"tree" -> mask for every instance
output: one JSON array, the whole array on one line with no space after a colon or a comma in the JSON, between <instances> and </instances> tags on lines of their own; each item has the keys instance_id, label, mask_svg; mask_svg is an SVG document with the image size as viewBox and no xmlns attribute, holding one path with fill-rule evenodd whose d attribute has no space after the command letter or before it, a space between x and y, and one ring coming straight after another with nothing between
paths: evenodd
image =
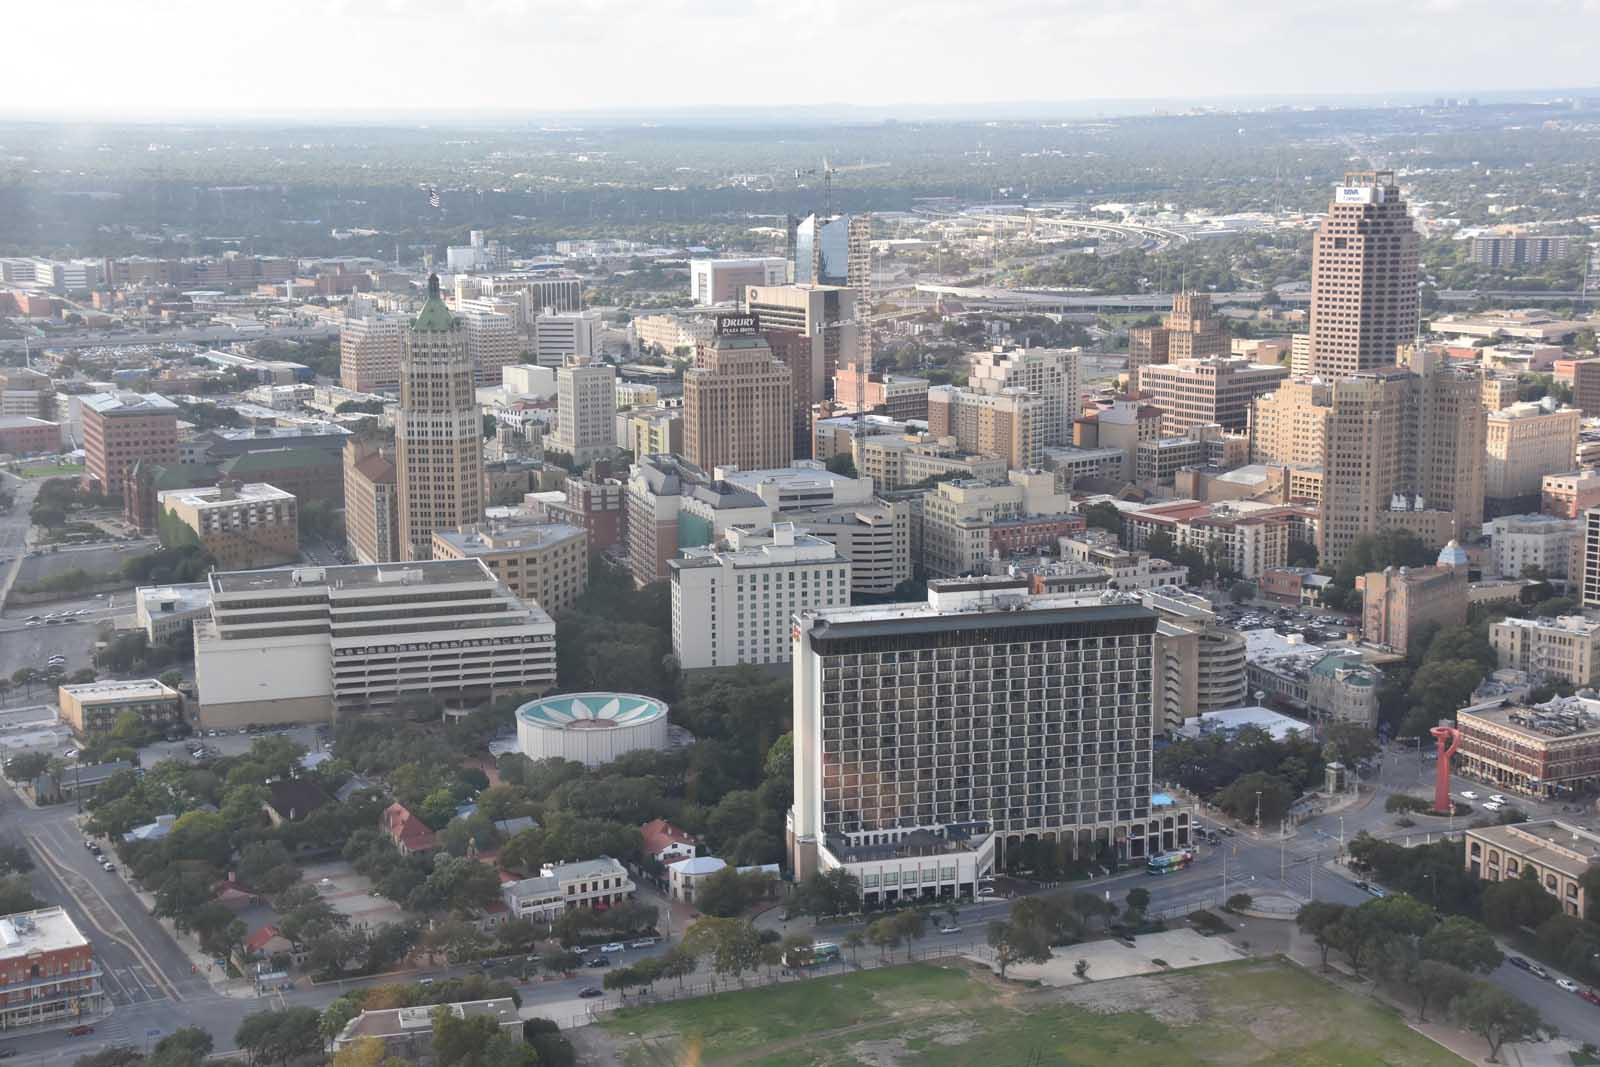
<instances>
[{"instance_id":1,"label":"tree","mask_svg":"<svg viewBox=\"0 0 1600 1067\"><path fill-rule=\"evenodd\" d=\"M986 933L986 941L994 951L999 970L999 976L1003 980L1010 965L1017 962L1044 963L1051 959L1050 944L1044 932L1035 925L996 920L989 923Z\"/></svg>"},{"instance_id":2,"label":"tree","mask_svg":"<svg viewBox=\"0 0 1600 1067\"><path fill-rule=\"evenodd\" d=\"M1518 1043L1535 1037L1543 1030L1543 1022L1537 1010L1516 997L1481 979L1476 981L1455 1000L1454 1010L1457 1021L1465 1028L1485 1039L1489 1047L1488 1062L1497 1062L1501 1047L1507 1042Z\"/></svg>"},{"instance_id":3,"label":"tree","mask_svg":"<svg viewBox=\"0 0 1600 1067\"><path fill-rule=\"evenodd\" d=\"M1241 892L1229 896L1223 905L1224 909L1231 912L1239 912L1248 909L1254 900L1251 894Z\"/></svg>"},{"instance_id":4,"label":"tree","mask_svg":"<svg viewBox=\"0 0 1600 1067\"><path fill-rule=\"evenodd\" d=\"M1241 776L1228 786L1217 792L1213 799L1215 804L1236 818L1266 827L1272 827L1285 816L1294 798L1294 792L1282 777L1264 772L1256 772Z\"/></svg>"},{"instance_id":5,"label":"tree","mask_svg":"<svg viewBox=\"0 0 1600 1067\"><path fill-rule=\"evenodd\" d=\"M235 1035L235 1043L247 1053L250 1063L286 1065L303 1057L322 1054L324 1045L320 1027L320 1013L312 1008L293 1007L284 1010L259 1012L248 1016L242 1021Z\"/></svg>"},{"instance_id":6,"label":"tree","mask_svg":"<svg viewBox=\"0 0 1600 1067\"><path fill-rule=\"evenodd\" d=\"M903 930L892 916L873 921L866 929L866 940L880 949L880 960L885 959L889 952L899 947L903 939Z\"/></svg>"},{"instance_id":7,"label":"tree","mask_svg":"<svg viewBox=\"0 0 1600 1067\"><path fill-rule=\"evenodd\" d=\"M1502 880L1485 887L1482 898L1482 913L1485 924L1492 930L1510 933L1520 927L1535 928L1560 910L1560 902L1541 887L1533 868L1525 868L1521 877Z\"/></svg>"},{"instance_id":8,"label":"tree","mask_svg":"<svg viewBox=\"0 0 1600 1067\"><path fill-rule=\"evenodd\" d=\"M148 1067L198 1067L206 1061L214 1046L212 1035L199 1027L190 1026L178 1029L160 1040L155 1046L147 1062Z\"/></svg>"},{"instance_id":9,"label":"tree","mask_svg":"<svg viewBox=\"0 0 1600 1067\"><path fill-rule=\"evenodd\" d=\"M1328 965L1328 954L1335 942L1330 932L1343 920L1348 910L1346 906L1324 901L1312 901L1301 907L1296 917L1296 923L1301 932L1312 935L1321 953L1322 968L1326 972Z\"/></svg>"},{"instance_id":10,"label":"tree","mask_svg":"<svg viewBox=\"0 0 1600 1067\"><path fill-rule=\"evenodd\" d=\"M691 925L685 935L684 944L690 951L709 956L716 974L742 978L743 973L759 967L761 940L753 925L746 921L729 918L704 917Z\"/></svg>"},{"instance_id":11,"label":"tree","mask_svg":"<svg viewBox=\"0 0 1600 1067\"><path fill-rule=\"evenodd\" d=\"M552 1020L536 1017L525 1020L523 1026L523 1040L536 1052L538 1067L576 1067L576 1053L571 1043L561 1032L558 1025Z\"/></svg>"},{"instance_id":12,"label":"tree","mask_svg":"<svg viewBox=\"0 0 1600 1067\"><path fill-rule=\"evenodd\" d=\"M852 478L857 476L857 471L852 456L847 453L839 453L830 457L826 462L826 468L830 472Z\"/></svg>"},{"instance_id":13,"label":"tree","mask_svg":"<svg viewBox=\"0 0 1600 1067\"><path fill-rule=\"evenodd\" d=\"M498 1019L485 1015L473 1015L458 1017L446 1005L438 1005L432 1011L432 1049L434 1061L439 1067L454 1067L458 1065L475 1065L480 1063L489 1041L499 1033Z\"/></svg>"},{"instance_id":14,"label":"tree","mask_svg":"<svg viewBox=\"0 0 1600 1067\"><path fill-rule=\"evenodd\" d=\"M1430 1003L1448 1005L1468 990L1474 982L1468 973L1446 962L1436 959L1423 959L1412 978L1418 1001L1418 1022L1426 1022L1426 1009Z\"/></svg>"},{"instance_id":15,"label":"tree","mask_svg":"<svg viewBox=\"0 0 1600 1067\"><path fill-rule=\"evenodd\" d=\"M383 1067L387 1058L387 1047L382 1039L374 1037L361 1037L337 1052L330 1061L330 1067Z\"/></svg>"},{"instance_id":16,"label":"tree","mask_svg":"<svg viewBox=\"0 0 1600 1067\"><path fill-rule=\"evenodd\" d=\"M739 914L747 905L746 888L741 877L733 866L725 866L705 879L695 894L695 904L702 913L718 917L729 917Z\"/></svg>"},{"instance_id":17,"label":"tree","mask_svg":"<svg viewBox=\"0 0 1600 1067\"><path fill-rule=\"evenodd\" d=\"M826 872L815 872L800 885L790 899L790 910L796 914L807 914L820 917L840 914L857 910L861 897L860 880L841 866Z\"/></svg>"},{"instance_id":18,"label":"tree","mask_svg":"<svg viewBox=\"0 0 1600 1067\"><path fill-rule=\"evenodd\" d=\"M1122 521L1120 512L1112 503L1103 501L1081 509L1080 513L1088 526L1104 529L1116 534L1120 538L1122 530Z\"/></svg>"},{"instance_id":19,"label":"tree","mask_svg":"<svg viewBox=\"0 0 1600 1067\"><path fill-rule=\"evenodd\" d=\"M1127 908L1147 909L1151 900L1150 891L1139 886L1128 891L1125 898Z\"/></svg>"},{"instance_id":20,"label":"tree","mask_svg":"<svg viewBox=\"0 0 1600 1067\"><path fill-rule=\"evenodd\" d=\"M1464 972L1490 973L1500 966L1505 958L1490 931L1477 921L1461 916L1449 916L1423 937L1421 949L1424 958L1446 963Z\"/></svg>"}]
</instances>

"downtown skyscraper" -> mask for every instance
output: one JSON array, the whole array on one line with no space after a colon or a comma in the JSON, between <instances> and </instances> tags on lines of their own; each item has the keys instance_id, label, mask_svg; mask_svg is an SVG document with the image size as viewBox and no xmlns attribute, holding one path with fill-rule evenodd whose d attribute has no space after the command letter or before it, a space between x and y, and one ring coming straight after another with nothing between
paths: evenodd
<instances>
[{"instance_id":1,"label":"downtown skyscraper","mask_svg":"<svg viewBox=\"0 0 1600 1067\"><path fill-rule=\"evenodd\" d=\"M431 560L434 530L452 530L481 521L485 505L481 415L476 402L473 364L462 323L451 314L441 298L437 275L430 276L427 301L406 331L400 371L400 408L395 423L399 529L398 546L405 560Z\"/></svg>"},{"instance_id":2,"label":"downtown skyscraper","mask_svg":"<svg viewBox=\"0 0 1600 1067\"><path fill-rule=\"evenodd\" d=\"M1397 347L1415 342L1419 323L1418 265L1420 240L1392 171L1347 172L1315 234L1313 243L1309 373L1331 378L1395 365Z\"/></svg>"}]
</instances>

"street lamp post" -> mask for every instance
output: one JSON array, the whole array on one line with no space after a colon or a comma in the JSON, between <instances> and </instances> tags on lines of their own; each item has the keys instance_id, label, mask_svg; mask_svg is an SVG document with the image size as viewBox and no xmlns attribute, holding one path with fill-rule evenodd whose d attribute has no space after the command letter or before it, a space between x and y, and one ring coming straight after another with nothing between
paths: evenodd
<instances>
[{"instance_id":1,"label":"street lamp post","mask_svg":"<svg viewBox=\"0 0 1600 1067\"><path fill-rule=\"evenodd\" d=\"M1255 807L1255 826L1259 833L1261 825L1261 807L1262 791L1258 789L1255 793L1256 804Z\"/></svg>"}]
</instances>

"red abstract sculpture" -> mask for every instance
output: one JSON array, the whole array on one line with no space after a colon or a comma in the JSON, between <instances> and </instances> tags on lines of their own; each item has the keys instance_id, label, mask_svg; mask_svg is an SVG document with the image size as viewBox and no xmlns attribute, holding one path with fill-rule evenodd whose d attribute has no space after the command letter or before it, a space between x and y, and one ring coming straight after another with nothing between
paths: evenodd
<instances>
[{"instance_id":1,"label":"red abstract sculpture","mask_svg":"<svg viewBox=\"0 0 1600 1067\"><path fill-rule=\"evenodd\" d=\"M1450 757L1456 752L1460 742L1460 731L1452 726L1439 725L1431 729L1430 733L1436 740L1438 748L1434 805L1433 810L1435 814L1449 814L1454 810L1449 795Z\"/></svg>"}]
</instances>

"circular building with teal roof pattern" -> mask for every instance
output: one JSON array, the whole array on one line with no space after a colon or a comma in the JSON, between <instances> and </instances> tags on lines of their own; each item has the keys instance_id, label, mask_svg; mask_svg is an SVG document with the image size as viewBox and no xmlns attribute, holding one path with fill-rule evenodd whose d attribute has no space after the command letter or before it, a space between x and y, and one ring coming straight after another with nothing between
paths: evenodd
<instances>
[{"instance_id":1,"label":"circular building with teal roof pattern","mask_svg":"<svg viewBox=\"0 0 1600 1067\"><path fill-rule=\"evenodd\" d=\"M624 754L643 749L664 750L668 743L668 708L663 702L640 694L591 692L551 696L528 702L517 709L516 715L519 749L531 760L558 758L581 762L590 767L610 762Z\"/></svg>"}]
</instances>

